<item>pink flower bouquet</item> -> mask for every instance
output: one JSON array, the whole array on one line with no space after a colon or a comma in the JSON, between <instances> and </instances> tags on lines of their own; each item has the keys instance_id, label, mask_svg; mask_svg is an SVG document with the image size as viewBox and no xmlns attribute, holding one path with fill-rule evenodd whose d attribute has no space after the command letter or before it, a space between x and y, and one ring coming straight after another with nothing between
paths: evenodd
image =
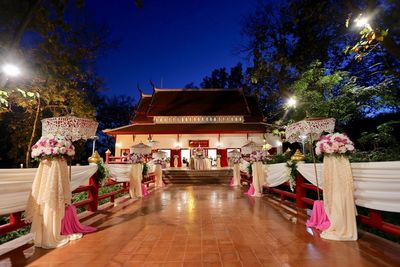
<instances>
[{"instance_id":1,"label":"pink flower bouquet","mask_svg":"<svg viewBox=\"0 0 400 267\"><path fill-rule=\"evenodd\" d=\"M263 162L267 161L270 157L268 151L264 150L256 150L251 153L250 156L249 160L252 162Z\"/></svg>"},{"instance_id":2,"label":"pink flower bouquet","mask_svg":"<svg viewBox=\"0 0 400 267\"><path fill-rule=\"evenodd\" d=\"M338 133L332 133L334 134L330 134L323 136L321 136L319 140L316 144L316 148L315 151L317 155L325 154L328 155L346 155L354 151L354 143L349 139L347 135Z\"/></svg>"},{"instance_id":3,"label":"pink flower bouquet","mask_svg":"<svg viewBox=\"0 0 400 267\"><path fill-rule=\"evenodd\" d=\"M134 153L130 154L130 159L133 164L141 163L142 165L145 161L145 160L144 156L140 154L139 154Z\"/></svg>"},{"instance_id":4,"label":"pink flower bouquet","mask_svg":"<svg viewBox=\"0 0 400 267\"><path fill-rule=\"evenodd\" d=\"M31 155L33 159L38 160L46 158L52 159L53 158L60 158L71 157L75 155L75 149L71 141L67 140L65 137L57 135L50 135L46 136L42 136L32 147Z\"/></svg>"}]
</instances>

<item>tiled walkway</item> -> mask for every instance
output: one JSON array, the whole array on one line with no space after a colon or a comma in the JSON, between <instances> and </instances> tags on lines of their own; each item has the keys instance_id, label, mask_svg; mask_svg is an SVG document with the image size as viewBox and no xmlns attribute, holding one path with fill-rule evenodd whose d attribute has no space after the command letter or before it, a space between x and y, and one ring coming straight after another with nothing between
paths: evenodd
<instances>
[{"instance_id":1,"label":"tiled walkway","mask_svg":"<svg viewBox=\"0 0 400 267\"><path fill-rule=\"evenodd\" d=\"M136 202L126 202L118 212L102 211L92 219L101 218L94 225L100 228L98 232L88 235L61 248L53 250L34 249L30 244L0 257L0 264L18 266L144 266L324 266L400 266L400 246L361 233L359 242L339 242L322 240L316 235L306 229L305 225L289 215L282 209L276 208L264 199L254 199L244 196L241 190L222 186L173 186L153 192L151 196Z\"/></svg>"}]
</instances>

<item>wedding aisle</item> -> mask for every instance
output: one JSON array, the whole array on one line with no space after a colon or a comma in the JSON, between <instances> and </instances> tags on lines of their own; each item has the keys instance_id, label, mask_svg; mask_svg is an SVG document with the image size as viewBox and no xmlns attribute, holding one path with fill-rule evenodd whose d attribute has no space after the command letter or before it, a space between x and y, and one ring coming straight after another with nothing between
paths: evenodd
<instances>
[{"instance_id":1,"label":"wedding aisle","mask_svg":"<svg viewBox=\"0 0 400 267\"><path fill-rule=\"evenodd\" d=\"M285 211L274 206L265 198L252 198L245 196L240 189L219 185L202 185L198 186L172 185L152 193L149 197L137 201L129 200L110 210L102 210L92 216L100 218L91 226L98 227L98 232L85 236L82 240L72 241L64 247L53 250L35 249L29 244L0 257L0 266L160 266L315 266L400 266L399 246L366 234L361 234L358 241L341 242L324 240L306 230L304 222L298 222Z\"/></svg>"}]
</instances>

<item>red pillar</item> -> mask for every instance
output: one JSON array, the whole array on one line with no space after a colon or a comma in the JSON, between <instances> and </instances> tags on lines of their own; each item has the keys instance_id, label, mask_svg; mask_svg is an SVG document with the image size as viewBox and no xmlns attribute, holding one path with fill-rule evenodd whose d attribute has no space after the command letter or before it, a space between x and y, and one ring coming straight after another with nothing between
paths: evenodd
<instances>
[{"instance_id":1,"label":"red pillar","mask_svg":"<svg viewBox=\"0 0 400 267\"><path fill-rule=\"evenodd\" d=\"M181 149L171 149L171 155L170 162L170 166L174 166L174 158L175 160L174 156L177 155L178 157L178 167L182 167L181 154Z\"/></svg>"},{"instance_id":2,"label":"red pillar","mask_svg":"<svg viewBox=\"0 0 400 267\"><path fill-rule=\"evenodd\" d=\"M217 154L221 155L221 167L226 167L228 166L228 162L227 149L217 149Z\"/></svg>"},{"instance_id":3,"label":"red pillar","mask_svg":"<svg viewBox=\"0 0 400 267\"><path fill-rule=\"evenodd\" d=\"M305 178L303 177L298 173L296 177L296 186L295 190L296 196L296 207L302 209L306 208L308 206L302 200L302 198L306 196L306 191L304 187L301 185L305 182Z\"/></svg>"}]
</instances>

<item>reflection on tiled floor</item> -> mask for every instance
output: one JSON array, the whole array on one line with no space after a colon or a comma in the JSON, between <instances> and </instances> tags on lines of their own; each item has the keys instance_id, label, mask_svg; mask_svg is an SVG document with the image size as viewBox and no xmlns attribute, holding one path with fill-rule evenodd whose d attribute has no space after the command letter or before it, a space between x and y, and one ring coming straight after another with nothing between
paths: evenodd
<instances>
[{"instance_id":1,"label":"reflection on tiled floor","mask_svg":"<svg viewBox=\"0 0 400 267\"><path fill-rule=\"evenodd\" d=\"M100 228L98 232L88 235L61 248L53 250L34 249L30 244L0 257L0 264L18 266L185 266L357 266L400 266L400 251L399 246L361 233L359 242L345 242L325 241L308 231L303 223L298 223L282 211L274 207L264 199L254 199L244 196L241 190L220 185L200 186L174 186L153 192L151 196L139 201L125 203L125 207L114 213L102 211L98 217L104 216L93 225Z\"/></svg>"}]
</instances>

